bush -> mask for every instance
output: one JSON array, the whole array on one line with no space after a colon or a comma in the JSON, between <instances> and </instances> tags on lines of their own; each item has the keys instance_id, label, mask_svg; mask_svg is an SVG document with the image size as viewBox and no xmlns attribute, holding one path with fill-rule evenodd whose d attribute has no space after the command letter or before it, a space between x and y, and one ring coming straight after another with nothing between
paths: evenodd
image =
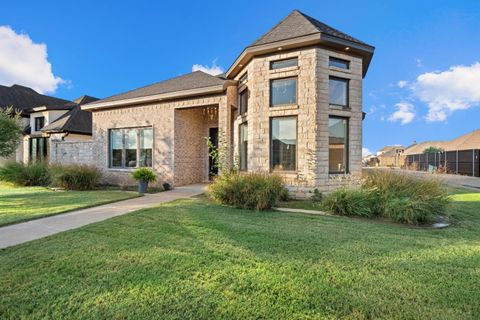
<instances>
[{"instance_id":1,"label":"bush","mask_svg":"<svg viewBox=\"0 0 480 320\"><path fill-rule=\"evenodd\" d=\"M374 208L372 195L367 191L359 189L349 189L343 188L335 191L328 195L324 200L324 205L334 213L340 215L354 216L371 217L375 216L375 212Z\"/></svg>"},{"instance_id":2,"label":"bush","mask_svg":"<svg viewBox=\"0 0 480 320\"><path fill-rule=\"evenodd\" d=\"M288 192L283 185L282 177L276 175L253 173L246 174L225 174L216 178L209 188L209 195L216 201L222 204L239 208L261 210L269 209L273 206L282 198L288 197Z\"/></svg>"},{"instance_id":3,"label":"bush","mask_svg":"<svg viewBox=\"0 0 480 320\"><path fill-rule=\"evenodd\" d=\"M53 175L54 185L70 190L90 190L95 189L99 182L102 176L100 171L96 167L92 166L84 165L61 165L52 167Z\"/></svg>"},{"instance_id":4,"label":"bush","mask_svg":"<svg viewBox=\"0 0 480 320\"><path fill-rule=\"evenodd\" d=\"M148 183L151 182L155 181L157 177L155 173L152 169L143 167L136 169L133 173L132 171L132 176L135 180L139 181L143 181Z\"/></svg>"},{"instance_id":5,"label":"bush","mask_svg":"<svg viewBox=\"0 0 480 320\"><path fill-rule=\"evenodd\" d=\"M36 162L27 164L13 162L7 164L0 168L0 180L23 186L47 186L51 182L51 178L48 166L44 163L40 162Z\"/></svg>"},{"instance_id":6,"label":"bush","mask_svg":"<svg viewBox=\"0 0 480 320\"><path fill-rule=\"evenodd\" d=\"M421 224L433 222L436 216L445 214L446 208L449 202L448 194L442 185L440 181L431 179L418 179L408 175L395 173L386 171L377 171L366 174L359 189L350 188L346 188L335 191L326 198L324 202L325 206L336 214L345 215L355 215L368 217L379 216L387 218L400 223L417 224Z\"/></svg>"}]
</instances>

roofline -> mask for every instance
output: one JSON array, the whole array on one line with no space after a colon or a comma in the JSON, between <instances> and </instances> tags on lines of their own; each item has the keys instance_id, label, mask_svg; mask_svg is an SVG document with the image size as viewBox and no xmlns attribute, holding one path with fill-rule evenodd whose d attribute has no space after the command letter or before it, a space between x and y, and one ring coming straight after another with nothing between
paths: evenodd
<instances>
[{"instance_id":1,"label":"roofline","mask_svg":"<svg viewBox=\"0 0 480 320\"><path fill-rule=\"evenodd\" d=\"M47 130L45 131L41 130L41 132L49 134L62 133L69 133L83 135L92 136L93 134L91 131L90 133L78 131L73 130L59 129L53 129L51 130Z\"/></svg>"},{"instance_id":2,"label":"roofline","mask_svg":"<svg viewBox=\"0 0 480 320\"><path fill-rule=\"evenodd\" d=\"M94 102L80 106L82 110L94 110L104 108L123 106L142 103L160 101L169 100L177 98L218 93L224 92L228 86L236 83L237 81L227 80L224 84L193 89L184 90L140 97L108 101L102 102L100 99L99 102Z\"/></svg>"},{"instance_id":3,"label":"roofline","mask_svg":"<svg viewBox=\"0 0 480 320\"><path fill-rule=\"evenodd\" d=\"M73 106L42 106L34 107L26 110L30 113L38 112L43 111L55 110L68 111L74 108L75 106L71 105Z\"/></svg>"},{"instance_id":4,"label":"roofline","mask_svg":"<svg viewBox=\"0 0 480 320\"><path fill-rule=\"evenodd\" d=\"M309 35L282 40L264 44L246 47L230 67L226 73L226 78L234 78L253 57L267 53L278 52L280 47L282 51L315 45L323 45L342 50L349 46L349 53L358 53L364 58L363 69L363 78L366 74L375 49L374 47L366 44L362 44L352 41L325 34L326 33L316 32Z\"/></svg>"}]
</instances>

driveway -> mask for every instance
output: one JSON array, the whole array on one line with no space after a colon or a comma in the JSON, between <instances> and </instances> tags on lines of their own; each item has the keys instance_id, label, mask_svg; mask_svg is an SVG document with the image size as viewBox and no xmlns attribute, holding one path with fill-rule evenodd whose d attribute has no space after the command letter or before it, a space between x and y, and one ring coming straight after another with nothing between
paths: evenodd
<instances>
[{"instance_id":1,"label":"driveway","mask_svg":"<svg viewBox=\"0 0 480 320\"><path fill-rule=\"evenodd\" d=\"M154 206L158 204L180 199L188 198L203 193L206 187L206 184L197 184L182 187L178 187L170 191L162 192L154 194L147 194L141 197L117 202L81 210L74 211L67 213L16 224L0 228L0 249L16 245L44 237L61 232L81 227L86 225L129 213L138 210Z\"/></svg>"}]
</instances>

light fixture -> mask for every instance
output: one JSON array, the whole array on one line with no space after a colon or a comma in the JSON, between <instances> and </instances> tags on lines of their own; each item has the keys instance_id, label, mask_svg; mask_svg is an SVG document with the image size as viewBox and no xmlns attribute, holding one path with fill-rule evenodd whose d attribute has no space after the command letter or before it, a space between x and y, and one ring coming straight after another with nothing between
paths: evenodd
<instances>
[{"instance_id":1,"label":"light fixture","mask_svg":"<svg viewBox=\"0 0 480 320\"><path fill-rule=\"evenodd\" d=\"M350 50L350 47L345 47L345 49L346 51Z\"/></svg>"},{"instance_id":2,"label":"light fixture","mask_svg":"<svg viewBox=\"0 0 480 320\"><path fill-rule=\"evenodd\" d=\"M243 67L243 64L239 64L240 67Z\"/></svg>"},{"instance_id":3,"label":"light fixture","mask_svg":"<svg viewBox=\"0 0 480 320\"><path fill-rule=\"evenodd\" d=\"M279 51L283 49L282 47L278 47L278 49Z\"/></svg>"}]
</instances>

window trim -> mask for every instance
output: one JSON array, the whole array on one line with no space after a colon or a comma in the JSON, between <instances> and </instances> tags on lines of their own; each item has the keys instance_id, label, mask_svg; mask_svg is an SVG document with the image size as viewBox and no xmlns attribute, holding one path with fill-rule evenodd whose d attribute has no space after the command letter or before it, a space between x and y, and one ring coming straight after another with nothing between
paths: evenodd
<instances>
[{"instance_id":1,"label":"window trim","mask_svg":"<svg viewBox=\"0 0 480 320\"><path fill-rule=\"evenodd\" d=\"M330 171L330 141L329 144L329 151L328 164L329 174L334 175L345 175L349 174L349 169L350 169L349 165L350 153L350 135L349 137L350 129L350 118L341 116L330 115L328 120L333 119L337 119L346 120L346 135L345 150L346 148L345 157L345 169L342 173L342 171ZM328 130L329 134L328 136L330 140L330 130Z\"/></svg>"},{"instance_id":2,"label":"window trim","mask_svg":"<svg viewBox=\"0 0 480 320\"><path fill-rule=\"evenodd\" d=\"M38 117L34 117L34 130L37 131L41 131L42 128L45 127L45 116L36 116ZM37 120L40 121L38 120L42 119L42 125L41 127L37 129Z\"/></svg>"},{"instance_id":3,"label":"window trim","mask_svg":"<svg viewBox=\"0 0 480 320\"><path fill-rule=\"evenodd\" d=\"M243 122L238 125L239 130L238 131L239 138L238 143L239 143L238 147L239 155L239 161L238 165L239 171L246 172L248 171L248 122ZM247 156L245 160L245 169L242 169L241 156L241 152L242 136L242 132L241 130L242 126L246 126L247 128L247 147L246 154Z\"/></svg>"},{"instance_id":4,"label":"window trim","mask_svg":"<svg viewBox=\"0 0 480 320\"><path fill-rule=\"evenodd\" d=\"M140 168L139 163L139 156L141 150L137 144L137 153L136 151L137 158L135 167L125 167L125 153L123 152L124 144L124 131L134 129L138 130L142 129L152 129L152 160L151 158L152 166L144 166L147 168L154 168L154 159L155 141L154 130L153 126L147 126L124 127L116 128L108 128L108 151L107 168L110 170L131 171ZM111 132L115 130L120 130L122 133L122 166L112 166L112 151L113 153L112 144L112 139ZM137 139L138 137L138 131L137 132Z\"/></svg>"},{"instance_id":5,"label":"window trim","mask_svg":"<svg viewBox=\"0 0 480 320\"><path fill-rule=\"evenodd\" d=\"M345 70L350 70L350 61L348 60L343 59L335 57L329 56L329 67L331 68L335 68ZM346 68L344 68L336 66L330 65L330 61L332 61L333 60L341 63L345 63L346 64Z\"/></svg>"},{"instance_id":6,"label":"window trim","mask_svg":"<svg viewBox=\"0 0 480 320\"><path fill-rule=\"evenodd\" d=\"M298 58L297 56L295 57L286 58L282 59L272 60L269 62L269 70L278 70L290 68L298 67ZM289 61L290 60L294 60L296 61L296 65L292 66L283 67L277 68L273 68L274 63L281 62Z\"/></svg>"},{"instance_id":7,"label":"window trim","mask_svg":"<svg viewBox=\"0 0 480 320\"><path fill-rule=\"evenodd\" d=\"M350 107L350 79L333 76L330 75L329 78L329 92L328 99L329 107L333 107L345 109L349 109ZM330 101L330 80L332 80L341 81L346 83L346 105L334 104L333 105Z\"/></svg>"},{"instance_id":8,"label":"window trim","mask_svg":"<svg viewBox=\"0 0 480 320\"><path fill-rule=\"evenodd\" d=\"M284 106L298 105L298 76L294 75L296 76L291 76L278 78L274 78L269 80L269 107L272 108ZM295 102L290 103L286 103L273 105L273 93L272 86L274 81L282 80L286 80L289 79L295 79Z\"/></svg>"},{"instance_id":9,"label":"window trim","mask_svg":"<svg viewBox=\"0 0 480 320\"><path fill-rule=\"evenodd\" d=\"M284 174L293 173L297 173L298 171L298 116L296 115L287 115L283 116L273 116L269 117L269 171L273 173L286 173ZM282 170L274 169L273 166L273 154L272 131L273 127L272 123L274 119L279 119L282 118L290 118L295 119L295 129L296 127L295 139L296 143L295 147L295 166L294 170Z\"/></svg>"},{"instance_id":10,"label":"window trim","mask_svg":"<svg viewBox=\"0 0 480 320\"><path fill-rule=\"evenodd\" d=\"M241 91L240 90L238 97L239 97L239 101L238 105L239 109L239 114L242 116L246 115L248 112L248 108L249 92L248 87ZM245 112L242 112L242 105L241 103L242 99L242 95L243 95L246 94L246 110L243 111Z\"/></svg>"}]
</instances>

